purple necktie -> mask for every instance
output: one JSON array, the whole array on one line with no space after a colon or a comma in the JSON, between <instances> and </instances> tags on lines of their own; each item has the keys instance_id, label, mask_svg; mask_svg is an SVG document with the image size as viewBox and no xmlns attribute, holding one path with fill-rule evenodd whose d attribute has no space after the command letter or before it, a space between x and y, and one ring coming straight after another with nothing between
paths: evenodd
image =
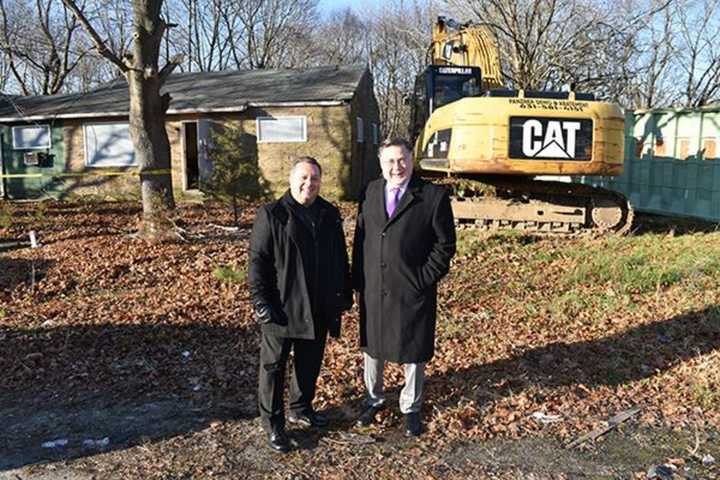
<instances>
[{"instance_id":1,"label":"purple necktie","mask_svg":"<svg viewBox=\"0 0 720 480\"><path fill-rule=\"evenodd\" d=\"M398 203L400 191L400 188L393 188L390 190L391 194L386 206L386 210L389 218L393 215Z\"/></svg>"}]
</instances>

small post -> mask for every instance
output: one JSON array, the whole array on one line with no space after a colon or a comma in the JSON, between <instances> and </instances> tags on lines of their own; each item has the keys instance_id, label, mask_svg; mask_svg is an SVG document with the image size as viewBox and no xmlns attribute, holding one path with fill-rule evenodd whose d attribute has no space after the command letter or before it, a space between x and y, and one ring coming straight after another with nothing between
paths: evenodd
<instances>
[{"instance_id":1,"label":"small post","mask_svg":"<svg viewBox=\"0 0 720 480\"><path fill-rule=\"evenodd\" d=\"M36 278L36 271L35 266L34 257L31 257L31 291L33 294L35 290ZM41 247L37 239L35 231L31 230L29 233L31 249L35 249Z\"/></svg>"}]
</instances>

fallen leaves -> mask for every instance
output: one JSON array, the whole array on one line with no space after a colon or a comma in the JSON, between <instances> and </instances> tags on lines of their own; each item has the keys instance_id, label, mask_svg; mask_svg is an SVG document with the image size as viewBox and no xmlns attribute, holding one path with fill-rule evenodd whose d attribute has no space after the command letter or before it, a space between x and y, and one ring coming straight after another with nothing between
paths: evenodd
<instances>
[{"instance_id":1,"label":"fallen leaves","mask_svg":"<svg viewBox=\"0 0 720 480\"><path fill-rule=\"evenodd\" d=\"M454 260L450 275L440 285L436 356L428 366L425 412L429 440L439 445L459 439L517 438L529 436L552 436L565 442L594 429L605 419L636 404L644 409L632 422L683 424L698 419L720 426L720 405L717 400L720 339L720 280L700 269L687 279L653 289L628 291L587 258L614 245L612 240L586 239L522 241L522 236L489 235L473 251ZM259 332L251 314L248 289L242 280L254 207L245 209L238 232L219 231L212 224L228 220L226 211L211 207L187 206L181 209L189 242L151 245L129 238L138 212L132 204L95 204L47 206L44 227L39 233L43 248L2 253L0 257L0 371L0 390L14 397L39 401L60 393L70 400L100 393L121 398L146 395L191 397L198 402L237 403L254 410ZM351 412L364 396L362 361L357 342L358 314L356 309L344 318L343 338L329 341L319 384L316 408ZM385 378L391 408L382 414L383 428L395 428L400 420L396 406L403 370L390 364ZM31 226L30 205L17 206L18 221L0 237L19 235ZM653 239L621 240L624 256ZM702 234L702 248L720 248L720 234ZM680 236L665 239L671 252L692 246ZM364 442L362 437L329 436L327 442ZM342 204L346 227L351 227L354 205ZM33 288L29 275L31 265L39 272ZM568 283L569 273L586 272ZM353 228L346 228L349 242Z\"/></svg>"}]
</instances>

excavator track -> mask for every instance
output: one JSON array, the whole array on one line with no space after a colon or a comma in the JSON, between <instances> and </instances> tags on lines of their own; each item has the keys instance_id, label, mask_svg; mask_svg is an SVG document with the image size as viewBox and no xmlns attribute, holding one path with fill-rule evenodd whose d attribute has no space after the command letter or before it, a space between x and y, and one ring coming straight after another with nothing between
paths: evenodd
<instances>
[{"instance_id":1,"label":"excavator track","mask_svg":"<svg viewBox=\"0 0 720 480\"><path fill-rule=\"evenodd\" d=\"M477 191L452 181L447 182L453 188L452 205L458 227L494 230L517 230L537 235L571 236L587 234L627 234L631 229L634 216L632 207L624 196L614 191L583 184L535 180L528 178L514 178L490 176L479 180L484 186ZM487 186L494 187L494 192L489 193Z\"/></svg>"}]
</instances>

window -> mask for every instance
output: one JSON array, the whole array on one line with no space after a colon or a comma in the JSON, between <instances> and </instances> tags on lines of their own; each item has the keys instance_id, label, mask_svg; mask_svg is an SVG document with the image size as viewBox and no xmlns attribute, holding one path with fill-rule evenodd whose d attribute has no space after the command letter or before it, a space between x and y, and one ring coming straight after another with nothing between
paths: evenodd
<instances>
[{"instance_id":1,"label":"window","mask_svg":"<svg viewBox=\"0 0 720 480\"><path fill-rule=\"evenodd\" d=\"M379 144L379 133L378 124L376 123L372 123L373 141L374 146Z\"/></svg>"},{"instance_id":2,"label":"window","mask_svg":"<svg viewBox=\"0 0 720 480\"><path fill-rule=\"evenodd\" d=\"M137 165L134 149L129 132L129 127L127 123L98 123L98 124L84 124L85 142L85 153L86 165L92 167L125 167Z\"/></svg>"},{"instance_id":3,"label":"window","mask_svg":"<svg viewBox=\"0 0 720 480\"><path fill-rule=\"evenodd\" d=\"M704 158L709 159L713 159L717 158L717 150L718 152L717 144L717 140L712 137L707 137L703 139L703 144Z\"/></svg>"},{"instance_id":4,"label":"window","mask_svg":"<svg viewBox=\"0 0 720 480\"><path fill-rule=\"evenodd\" d=\"M363 143L364 141L364 128L363 119L359 117L356 117L356 125L357 139L357 143Z\"/></svg>"},{"instance_id":5,"label":"window","mask_svg":"<svg viewBox=\"0 0 720 480\"><path fill-rule=\"evenodd\" d=\"M257 130L257 139L258 143L266 143L303 142L307 141L306 116L289 116L287 117L258 117L256 126Z\"/></svg>"},{"instance_id":6,"label":"window","mask_svg":"<svg viewBox=\"0 0 720 480\"><path fill-rule=\"evenodd\" d=\"M20 126L12 127L13 148L16 150L31 149L49 149L51 146L51 140L50 129L48 125L29 125L27 126Z\"/></svg>"},{"instance_id":7,"label":"window","mask_svg":"<svg viewBox=\"0 0 720 480\"><path fill-rule=\"evenodd\" d=\"M691 149L691 142L689 138L679 137L677 138L678 144L678 150L679 154L677 156L678 159L686 159L689 157Z\"/></svg>"}]
</instances>

